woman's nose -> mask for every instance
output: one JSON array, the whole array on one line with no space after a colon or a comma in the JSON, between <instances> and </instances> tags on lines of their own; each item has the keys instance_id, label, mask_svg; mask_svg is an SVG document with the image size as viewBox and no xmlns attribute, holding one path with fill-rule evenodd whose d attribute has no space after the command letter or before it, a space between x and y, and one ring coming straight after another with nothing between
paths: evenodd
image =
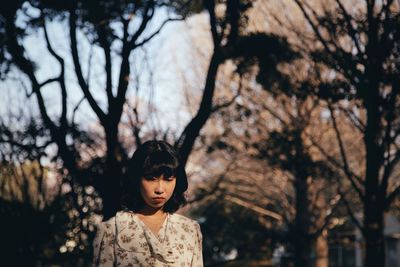
<instances>
[{"instance_id":1,"label":"woman's nose","mask_svg":"<svg viewBox=\"0 0 400 267\"><path fill-rule=\"evenodd\" d=\"M163 181L160 179L157 183L157 185L155 189L155 193L160 194L162 194L164 191Z\"/></svg>"}]
</instances>

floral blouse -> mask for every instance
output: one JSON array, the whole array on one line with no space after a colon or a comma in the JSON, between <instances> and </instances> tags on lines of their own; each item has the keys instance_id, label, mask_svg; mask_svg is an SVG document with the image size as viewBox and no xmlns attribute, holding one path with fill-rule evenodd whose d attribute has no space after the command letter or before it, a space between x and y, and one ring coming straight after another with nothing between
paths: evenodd
<instances>
[{"instance_id":1,"label":"floral blouse","mask_svg":"<svg viewBox=\"0 0 400 267\"><path fill-rule=\"evenodd\" d=\"M142 267L203 267L202 250L202 236L199 224L193 220L178 214L168 214L157 236L147 227L137 215L131 212L123 211L119 211L115 216L99 225L96 236L93 242L94 257L93 260L93 266L112 266L131 267L135 266Z\"/></svg>"}]
</instances>

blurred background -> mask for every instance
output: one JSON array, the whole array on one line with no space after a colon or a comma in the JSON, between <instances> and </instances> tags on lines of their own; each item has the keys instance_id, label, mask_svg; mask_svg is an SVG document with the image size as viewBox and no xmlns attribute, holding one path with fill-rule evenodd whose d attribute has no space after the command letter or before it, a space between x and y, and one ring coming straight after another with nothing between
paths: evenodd
<instances>
[{"instance_id":1,"label":"blurred background","mask_svg":"<svg viewBox=\"0 0 400 267\"><path fill-rule=\"evenodd\" d=\"M203 250L205 266L400 267L400 37L400 0L203 0L157 0L152 1L128 0L17 0L1 2L0 18L0 266L91 266L92 243L97 223L114 215L118 208L121 178L125 172L128 160L137 146L149 139L163 139L173 144L180 152L189 177L188 205L180 212L200 222L203 234Z\"/></svg>"}]
</instances>

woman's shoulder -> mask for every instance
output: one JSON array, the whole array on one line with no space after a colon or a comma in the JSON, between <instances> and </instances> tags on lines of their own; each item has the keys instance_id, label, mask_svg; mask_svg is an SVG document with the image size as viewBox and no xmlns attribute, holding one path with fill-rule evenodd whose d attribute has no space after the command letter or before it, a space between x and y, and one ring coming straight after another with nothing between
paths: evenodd
<instances>
[{"instance_id":1,"label":"woman's shoulder","mask_svg":"<svg viewBox=\"0 0 400 267\"><path fill-rule=\"evenodd\" d=\"M171 217L171 221L172 221L176 232L178 233L189 235L192 237L193 235L197 236L198 240L202 239L201 229L199 224L197 221L187 217L183 215L174 213Z\"/></svg>"},{"instance_id":2,"label":"woman's shoulder","mask_svg":"<svg viewBox=\"0 0 400 267\"><path fill-rule=\"evenodd\" d=\"M180 223L191 225L198 227L199 223L195 220L185 216L181 214L175 213L174 213L170 215L172 220L175 222Z\"/></svg>"},{"instance_id":3,"label":"woman's shoulder","mask_svg":"<svg viewBox=\"0 0 400 267\"><path fill-rule=\"evenodd\" d=\"M115 223L116 220L119 220L123 218L128 216L129 212L125 211L120 211L116 212L114 216L110 217L107 219L102 221L101 223L104 224L111 224Z\"/></svg>"},{"instance_id":4,"label":"woman's shoulder","mask_svg":"<svg viewBox=\"0 0 400 267\"><path fill-rule=\"evenodd\" d=\"M112 230L110 229L115 229L115 226L121 224L121 223L123 224L124 222L129 220L130 213L126 211L118 211L114 216L107 219L99 223L99 227L105 229Z\"/></svg>"}]
</instances>

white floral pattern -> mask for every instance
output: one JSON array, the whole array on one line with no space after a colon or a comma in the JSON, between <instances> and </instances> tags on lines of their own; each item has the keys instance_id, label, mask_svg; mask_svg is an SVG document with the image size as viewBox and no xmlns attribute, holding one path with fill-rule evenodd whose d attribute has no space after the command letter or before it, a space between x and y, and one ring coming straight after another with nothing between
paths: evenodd
<instances>
[{"instance_id":1,"label":"white floral pattern","mask_svg":"<svg viewBox=\"0 0 400 267\"><path fill-rule=\"evenodd\" d=\"M137 215L131 212L119 211L115 216L99 225L93 244L94 255L93 260L93 266L97 266L108 267L106 266L131 267L135 266L142 267L203 267L202 250L202 236L199 225L197 222L179 214L168 214L157 236L141 221Z\"/></svg>"}]
</instances>

